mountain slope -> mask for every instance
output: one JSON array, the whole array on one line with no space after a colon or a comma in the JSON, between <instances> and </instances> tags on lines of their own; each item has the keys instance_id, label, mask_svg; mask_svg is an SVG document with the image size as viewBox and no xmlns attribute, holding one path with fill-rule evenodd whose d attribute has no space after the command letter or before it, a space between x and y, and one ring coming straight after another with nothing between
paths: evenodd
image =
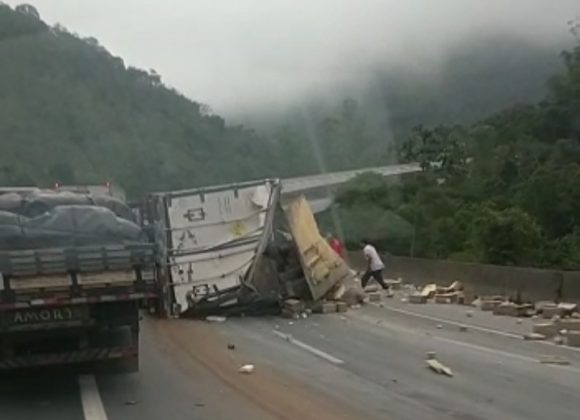
<instances>
[{"instance_id":1,"label":"mountain slope","mask_svg":"<svg viewBox=\"0 0 580 420\"><path fill-rule=\"evenodd\" d=\"M116 181L121 183L133 195L156 189L175 188L259 177L273 173L271 145L243 127L228 127L221 118L204 114L200 105L165 87L156 73L126 67L120 58L112 56L93 39L81 39L60 28L50 28L32 13L16 12L5 6L0 6L0 166L0 184L48 184L58 181L67 183Z\"/></svg>"}]
</instances>

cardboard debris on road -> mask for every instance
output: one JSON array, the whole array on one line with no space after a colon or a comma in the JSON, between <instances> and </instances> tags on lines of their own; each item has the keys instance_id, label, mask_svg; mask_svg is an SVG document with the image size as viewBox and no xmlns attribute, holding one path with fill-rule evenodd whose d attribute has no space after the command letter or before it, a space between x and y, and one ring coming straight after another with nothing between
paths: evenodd
<instances>
[{"instance_id":1,"label":"cardboard debris on road","mask_svg":"<svg viewBox=\"0 0 580 420\"><path fill-rule=\"evenodd\" d=\"M518 304L511 302L502 302L493 309L494 315L499 315L516 317L520 317L525 316L527 311L534 307L529 304Z\"/></svg>"},{"instance_id":2,"label":"cardboard debris on road","mask_svg":"<svg viewBox=\"0 0 580 420\"><path fill-rule=\"evenodd\" d=\"M553 337L557 335L559 331L559 326L553 323L541 323L539 324L534 324L533 329L533 333L541 334L547 338Z\"/></svg>"},{"instance_id":3,"label":"cardboard debris on road","mask_svg":"<svg viewBox=\"0 0 580 420\"><path fill-rule=\"evenodd\" d=\"M479 306L482 311L494 311L496 307L500 305L501 304L503 300L491 299L482 299Z\"/></svg>"},{"instance_id":4,"label":"cardboard debris on road","mask_svg":"<svg viewBox=\"0 0 580 420\"><path fill-rule=\"evenodd\" d=\"M227 318L225 316L221 316L209 315L211 316L206 316L206 318L205 318L207 322L214 322L218 323L225 322Z\"/></svg>"},{"instance_id":5,"label":"cardboard debris on road","mask_svg":"<svg viewBox=\"0 0 580 420\"><path fill-rule=\"evenodd\" d=\"M239 372L245 374L250 374L254 372L255 370L255 366L252 364L247 364L240 367Z\"/></svg>"},{"instance_id":6,"label":"cardboard debris on road","mask_svg":"<svg viewBox=\"0 0 580 420\"><path fill-rule=\"evenodd\" d=\"M437 285L433 283L432 284L428 284L423 287L419 293L420 295L425 297L427 299L432 298L435 294L437 290Z\"/></svg>"},{"instance_id":7,"label":"cardboard debris on road","mask_svg":"<svg viewBox=\"0 0 580 420\"><path fill-rule=\"evenodd\" d=\"M423 304L427 303L427 296L423 295L419 293L415 293L408 296L407 300L409 303L418 304Z\"/></svg>"},{"instance_id":8,"label":"cardboard debris on road","mask_svg":"<svg viewBox=\"0 0 580 420\"><path fill-rule=\"evenodd\" d=\"M562 310L564 315L566 315L570 316L570 315L578 310L578 305L575 303L566 303L562 302L558 304L558 308Z\"/></svg>"},{"instance_id":9,"label":"cardboard debris on road","mask_svg":"<svg viewBox=\"0 0 580 420\"><path fill-rule=\"evenodd\" d=\"M436 293L439 294L445 294L463 291L463 285L458 281L454 281L452 284L446 287L442 287L436 286Z\"/></svg>"},{"instance_id":10,"label":"cardboard debris on road","mask_svg":"<svg viewBox=\"0 0 580 420\"><path fill-rule=\"evenodd\" d=\"M444 365L440 362L434 358L430 359L426 360L427 365L430 369L436 373L444 375L451 377L453 377L453 373L451 369Z\"/></svg>"},{"instance_id":11,"label":"cardboard debris on road","mask_svg":"<svg viewBox=\"0 0 580 420\"><path fill-rule=\"evenodd\" d=\"M542 317L545 319L551 319L555 316L561 317L564 313L564 309L560 308L559 306L555 304L550 304L552 305L547 305L543 307L542 312Z\"/></svg>"},{"instance_id":12,"label":"cardboard debris on road","mask_svg":"<svg viewBox=\"0 0 580 420\"><path fill-rule=\"evenodd\" d=\"M557 324L561 329L565 329L571 331L580 331L580 319L560 319L562 320L558 320Z\"/></svg>"},{"instance_id":13,"label":"cardboard debris on road","mask_svg":"<svg viewBox=\"0 0 580 420\"><path fill-rule=\"evenodd\" d=\"M534 341L537 340L545 340L546 338L547 337L542 334L536 333L527 333L523 335L524 340Z\"/></svg>"}]
</instances>

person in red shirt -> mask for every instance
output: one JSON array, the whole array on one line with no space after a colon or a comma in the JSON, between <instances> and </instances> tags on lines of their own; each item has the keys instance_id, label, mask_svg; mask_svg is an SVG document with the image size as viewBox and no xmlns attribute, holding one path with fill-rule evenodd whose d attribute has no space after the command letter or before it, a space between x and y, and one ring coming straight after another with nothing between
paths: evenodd
<instances>
[{"instance_id":1,"label":"person in red shirt","mask_svg":"<svg viewBox=\"0 0 580 420\"><path fill-rule=\"evenodd\" d=\"M327 234L327 240L330 246L335 252L338 255L342 258L344 258L344 248L342 244L339 239L330 234L331 233Z\"/></svg>"}]
</instances>

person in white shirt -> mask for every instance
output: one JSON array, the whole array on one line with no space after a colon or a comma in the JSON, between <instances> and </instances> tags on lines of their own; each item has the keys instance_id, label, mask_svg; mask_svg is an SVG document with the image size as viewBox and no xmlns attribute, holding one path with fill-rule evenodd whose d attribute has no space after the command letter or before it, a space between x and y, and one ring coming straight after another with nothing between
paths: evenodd
<instances>
[{"instance_id":1,"label":"person in white shirt","mask_svg":"<svg viewBox=\"0 0 580 420\"><path fill-rule=\"evenodd\" d=\"M384 268L384 264L379 255L375 247L369 243L369 241L365 239L361 240L361 246L363 247L363 251L367 264L366 272L362 275L361 282L363 289L367 284L371 277L375 279L379 283L383 289L387 290L389 289L388 285L384 281L382 272Z\"/></svg>"}]
</instances>

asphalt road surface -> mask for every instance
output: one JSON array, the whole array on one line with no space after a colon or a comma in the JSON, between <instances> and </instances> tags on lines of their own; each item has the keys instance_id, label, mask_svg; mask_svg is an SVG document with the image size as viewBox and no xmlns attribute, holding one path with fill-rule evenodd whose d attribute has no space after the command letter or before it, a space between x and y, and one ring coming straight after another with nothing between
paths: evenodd
<instances>
[{"instance_id":1,"label":"asphalt road surface","mask_svg":"<svg viewBox=\"0 0 580 420\"><path fill-rule=\"evenodd\" d=\"M84 419L88 420L219 419L434 419L489 420L575 419L580 417L580 350L568 347L522 340L521 335L531 329L531 321L496 316L475 310L472 317L466 316L469 308L453 305L415 305L403 303L397 299L390 299L342 314L318 315L294 321L278 318L233 318L221 323L199 321L146 319L143 324L141 372L128 375L80 375L52 370L0 381L0 419L53 420ZM453 370L454 377L447 377L431 372L425 365L426 352L434 351L439 360ZM557 355L571 363L563 366L540 364L543 355ZM239 367L247 363L256 365L253 375L238 373Z\"/></svg>"}]
</instances>

